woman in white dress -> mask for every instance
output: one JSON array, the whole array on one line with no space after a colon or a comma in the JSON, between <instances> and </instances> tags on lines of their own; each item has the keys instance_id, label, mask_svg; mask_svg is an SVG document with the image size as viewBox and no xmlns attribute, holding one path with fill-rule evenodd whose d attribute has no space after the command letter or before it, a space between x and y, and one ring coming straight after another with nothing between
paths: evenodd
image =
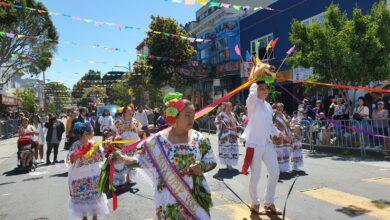
<instances>
[{"instance_id":1,"label":"woman in white dress","mask_svg":"<svg viewBox=\"0 0 390 220\"><path fill-rule=\"evenodd\" d=\"M121 140L132 140L137 141L140 139L139 137L142 132L142 124L133 117L134 113L134 108L131 104L130 106L123 109L120 126L120 128L116 128L120 131L119 135ZM119 162L115 164L116 170L115 168L114 179L115 179L114 184L116 186L125 186L125 184L132 185L136 183L132 181L134 180L135 172L133 168L126 168L123 161L119 161ZM127 156L133 156L135 151L131 151L127 152ZM122 146L127 148L127 145Z\"/></svg>"},{"instance_id":2,"label":"woman in white dress","mask_svg":"<svg viewBox=\"0 0 390 220\"><path fill-rule=\"evenodd\" d=\"M105 109L103 112L102 116L99 117L98 122L100 126L100 131L103 135L103 140L107 139L106 138L104 134L105 129L106 130L110 130L112 128L113 124L113 119L111 115L109 109Z\"/></svg>"},{"instance_id":3,"label":"woman in white dress","mask_svg":"<svg viewBox=\"0 0 390 220\"><path fill-rule=\"evenodd\" d=\"M72 214L85 220L87 220L89 216L93 216L92 220L97 220L98 215L108 214L109 212L107 199L105 194L100 194L98 190L98 185L101 168L104 159L104 155L101 147L97 150L88 158L80 154L80 152L93 146L92 138L94 134L93 132L93 128L90 123L76 122L74 125L74 133L79 136L79 140L73 143L67 156L66 162L68 166L68 182L70 194L70 199L69 208Z\"/></svg>"},{"instance_id":4,"label":"woman in white dress","mask_svg":"<svg viewBox=\"0 0 390 220\"><path fill-rule=\"evenodd\" d=\"M37 142L37 149L36 149L34 154L35 158L36 161L42 163L44 162L43 157L44 152L43 147L45 143L45 137L43 125L40 121L39 117L38 115L34 115L32 118L32 126L34 129L38 134L36 136L35 134L33 140ZM38 155L40 158L40 160L38 160Z\"/></svg>"},{"instance_id":5,"label":"woman in white dress","mask_svg":"<svg viewBox=\"0 0 390 220\"><path fill-rule=\"evenodd\" d=\"M210 189L204 176L204 173L216 168L216 163L211 146L210 141L200 133L192 129L194 122L195 110L193 105L190 101L182 99L182 94L178 93L170 93L163 99L166 107L165 117L167 122L173 126L151 137L143 144L142 149L135 157L124 157L126 165L135 166L139 166L146 171L154 182L155 219L196 219L209 220L212 203Z\"/></svg>"},{"instance_id":6,"label":"woman in white dress","mask_svg":"<svg viewBox=\"0 0 390 220\"><path fill-rule=\"evenodd\" d=\"M226 165L228 169L234 169L231 167L237 165L238 159L238 139L239 135L238 130L240 128L238 122L235 117L234 113L232 111L232 105L229 101L223 105L223 112L219 113L215 120L215 124L217 125L218 130L217 135L218 133L219 159L222 165Z\"/></svg>"}]
</instances>

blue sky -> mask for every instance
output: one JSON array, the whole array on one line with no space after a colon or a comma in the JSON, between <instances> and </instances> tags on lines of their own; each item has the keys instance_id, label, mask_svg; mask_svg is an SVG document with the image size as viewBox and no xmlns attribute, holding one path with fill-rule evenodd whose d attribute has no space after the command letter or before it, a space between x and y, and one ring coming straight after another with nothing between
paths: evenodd
<instances>
[{"instance_id":1,"label":"blue sky","mask_svg":"<svg viewBox=\"0 0 390 220\"><path fill-rule=\"evenodd\" d=\"M81 62L75 63L59 61L53 61L52 65L46 72L46 78L52 81L57 81L65 83L70 88L90 69L99 70L104 73L113 70L125 70L114 66L118 64L127 66L130 59L134 61L136 58L135 54L137 45L146 37L146 33L138 30L118 30L113 27L105 26L98 27L91 23L76 21L63 16L52 16L52 19L57 29L61 41L71 41L83 45L84 47L75 46L71 44L59 44L57 52L53 58L62 58L82 60L87 61L91 60L108 62L108 64L90 64L87 62ZM168 16L177 20L183 25L187 22L195 19L195 13L202 5L188 6L174 3L170 0L112 0L108 1L98 0L40 0L45 4L49 11L54 12L62 13L98 21L118 23L143 28L147 28L151 21L150 16L155 15ZM92 48L93 43L115 48L128 49L135 53L129 54L122 52L109 51L99 48Z\"/></svg>"}]
</instances>

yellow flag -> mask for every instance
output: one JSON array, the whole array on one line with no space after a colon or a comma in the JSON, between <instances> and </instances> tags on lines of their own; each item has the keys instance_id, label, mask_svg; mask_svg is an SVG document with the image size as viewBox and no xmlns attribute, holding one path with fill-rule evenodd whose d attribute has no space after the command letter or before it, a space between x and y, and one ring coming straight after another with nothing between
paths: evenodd
<instances>
[{"instance_id":1,"label":"yellow flag","mask_svg":"<svg viewBox=\"0 0 390 220\"><path fill-rule=\"evenodd\" d=\"M272 44L273 40L271 40L268 44L266 48L267 51L272 48Z\"/></svg>"},{"instance_id":2,"label":"yellow flag","mask_svg":"<svg viewBox=\"0 0 390 220\"><path fill-rule=\"evenodd\" d=\"M206 5L208 1L206 0L197 0L198 3L204 6L205 5Z\"/></svg>"},{"instance_id":3,"label":"yellow flag","mask_svg":"<svg viewBox=\"0 0 390 220\"><path fill-rule=\"evenodd\" d=\"M256 64L261 62L258 56L256 56Z\"/></svg>"}]
</instances>

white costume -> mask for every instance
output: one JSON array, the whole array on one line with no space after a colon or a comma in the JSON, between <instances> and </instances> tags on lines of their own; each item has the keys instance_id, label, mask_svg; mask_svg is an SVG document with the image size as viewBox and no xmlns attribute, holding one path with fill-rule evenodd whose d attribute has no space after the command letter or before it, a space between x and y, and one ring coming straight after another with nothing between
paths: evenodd
<instances>
[{"instance_id":1,"label":"white costume","mask_svg":"<svg viewBox=\"0 0 390 220\"><path fill-rule=\"evenodd\" d=\"M258 198L257 187L260 179L261 159L265 164L269 173L268 178L267 187L265 195L265 204L273 204L275 195L276 186L279 176L279 169L276 152L270 138L270 135L279 135L280 131L275 127L272 121L272 108L269 103L264 100L259 99L257 92L258 85L254 82L250 88L250 93L246 101L248 112L249 121L244 133L244 139L245 137L247 147L254 148L253 159L250 164L251 172L250 184L249 189L252 205L257 205L261 203Z\"/></svg>"}]
</instances>

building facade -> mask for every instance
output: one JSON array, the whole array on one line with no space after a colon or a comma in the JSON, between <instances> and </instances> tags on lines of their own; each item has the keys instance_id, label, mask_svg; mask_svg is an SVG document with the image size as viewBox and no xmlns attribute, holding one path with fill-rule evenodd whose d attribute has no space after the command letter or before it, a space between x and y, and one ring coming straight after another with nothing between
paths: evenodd
<instances>
[{"instance_id":1,"label":"building facade","mask_svg":"<svg viewBox=\"0 0 390 220\"><path fill-rule=\"evenodd\" d=\"M242 8L238 10L232 7L227 8L218 6L214 7L209 4L199 9L196 13L196 20L187 24L185 28L189 32L191 36L199 38L208 39L207 43L198 43L195 45L197 50L199 63L195 75L202 76L198 83L194 87L195 94L193 96L193 100L200 105L204 105L224 95L231 90L241 84L240 63L241 57L235 51L235 46L240 44L239 29L239 21L240 17L247 16L253 12L253 8L261 6L266 7L271 1L258 1L254 2L242 1L213 1L232 5L235 4L243 6L250 6L249 10Z\"/></svg>"},{"instance_id":2,"label":"building facade","mask_svg":"<svg viewBox=\"0 0 390 220\"><path fill-rule=\"evenodd\" d=\"M265 57L270 59L271 64L278 67L286 56L286 53L292 46L289 40L290 27L293 19L297 19L303 23L310 24L316 21L324 23L324 13L328 7L332 2L339 5L340 9L347 12L350 17L354 8L359 6L365 14L369 12L373 4L379 2L379 0L324 0L320 1L316 0L309 0L305 1L299 0L290 0L288 1L278 1L268 6L274 9L273 11L263 10L258 11L240 20L240 44L242 53L253 55L257 55L261 59ZM298 80L304 80L312 74L312 69L308 68L292 68L285 64L281 69L281 74L283 78ZM273 51L267 54L266 47L270 41L279 37L278 43ZM294 87L291 83L286 83L285 86L296 93L301 93L298 87ZM288 95L281 95L281 101L288 103L292 102ZM256 45L259 48L256 50Z\"/></svg>"}]
</instances>

